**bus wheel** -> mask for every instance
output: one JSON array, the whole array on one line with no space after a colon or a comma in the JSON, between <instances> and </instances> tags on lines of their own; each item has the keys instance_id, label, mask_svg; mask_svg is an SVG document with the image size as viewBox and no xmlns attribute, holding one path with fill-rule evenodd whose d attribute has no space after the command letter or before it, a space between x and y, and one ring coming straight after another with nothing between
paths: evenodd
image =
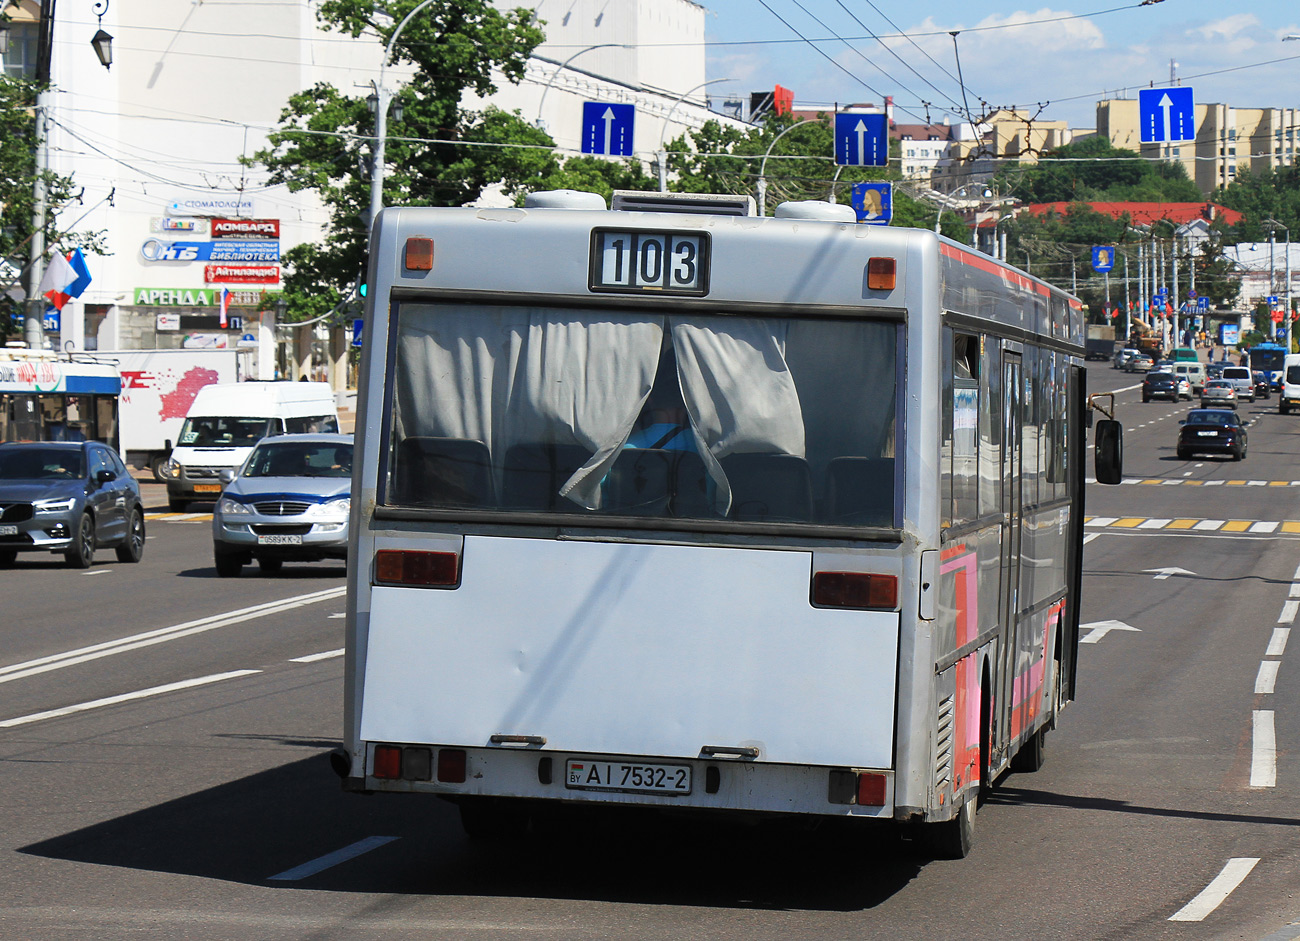
<instances>
[{"instance_id":1,"label":"bus wheel","mask_svg":"<svg viewBox=\"0 0 1300 941\"><path fill-rule=\"evenodd\" d=\"M1012 759L1010 767L1013 773L1031 773L1040 770L1045 761L1045 744L1046 728L1039 728L1023 745Z\"/></svg>"},{"instance_id":2,"label":"bus wheel","mask_svg":"<svg viewBox=\"0 0 1300 941\"><path fill-rule=\"evenodd\" d=\"M966 858L973 846L977 798L977 792L973 789L968 792L957 815L952 820L926 824L926 842L933 858L954 860Z\"/></svg>"}]
</instances>

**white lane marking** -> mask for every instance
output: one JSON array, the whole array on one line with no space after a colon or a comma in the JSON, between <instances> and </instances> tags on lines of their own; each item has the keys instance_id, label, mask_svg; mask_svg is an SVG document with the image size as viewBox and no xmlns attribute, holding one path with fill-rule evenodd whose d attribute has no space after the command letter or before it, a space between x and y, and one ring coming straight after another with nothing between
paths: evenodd
<instances>
[{"instance_id":1,"label":"white lane marking","mask_svg":"<svg viewBox=\"0 0 1300 941\"><path fill-rule=\"evenodd\" d=\"M1224 485L1225 481L1221 479L1215 480L1207 480L1203 482L1203 486L1209 487L1210 486L1220 486Z\"/></svg>"},{"instance_id":2,"label":"white lane marking","mask_svg":"<svg viewBox=\"0 0 1300 941\"><path fill-rule=\"evenodd\" d=\"M1289 637L1290 628L1274 628L1266 653L1267 656L1283 656Z\"/></svg>"},{"instance_id":3,"label":"white lane marking","mask_svg":"<svg viewBox=\"0 0 1300 941\"><path fill-rule=\"evenodd\" d=\"M1139 525L1138 528L1143 529L1161 529L1168 525L1173 520L1169 519L1148 519Z\"/></svg>"},{"instance_id":4,"label":"white lane marking","mask_svg":"<svg viewBox=\"0 0 1300 941\"><path fill-rule=\"evenodd\" d=\"M1289 592L1289 597L1295 598L1300 596L1300 582L1293 582L1290 587Z\"/></svg>"},{"instance_id":5,"label":"white lane marking","mask_svg":"<svg viewBox=\"0 0 1300 941\"><path fill-rule=\"evenodd\" d=\"M1253 486L1262 487L1267 485L1267 482L1263 480L1247 480L1247 486Z\"/></svg>"},{"instance_id":6,"label":"white lane marking","mask_svg":"<svg viewBox=\"0 0 1300 941\"><path fill-rule=\"evenodd\" d=\"M1273 694L1280 665L1280 661L1272 660L1261 661L1255 682L1254 693L1259 694Z\"/></svg>"},{"instance_id":7,"label":"white lane marking","mask_svg":"<svg viewBox=\"0 0 1300 941\"><path fill-rule=\"evenodd\" d=\"M96 570L84 572L80 573L84 576L94 576L99 575L108 574L112 571L108 569L100 569Z\"/></svg>"},{"instance_id":8,"label":"white lane marking","mask_svg":"<svg viewBox=\"0 0 1300 941\"><path fill-rule=\"evenodd\" d=\"M190 688L207 685L228 679L260 673L260 670L239 670L177 682L41 712L6 720L0 721L0 728L9 728L95 709Z\"/></svg>"},{"instance_id":9,"label":"white lane marking","mask_svg":"<svg viewBox=\"0 0 1300 941\"><path fill-rule=\"evenodd\" d=\"M1273 710L1254 710L1252 714L1252 753L1250 787L1274 787L1276 783L1276 740Z\"/></svg>"},{"instance_id":10,"label":"white lane marking","mask_svg":"<svg viewBox=\"0 0 1300 941\"><path fill-rule=\"evenodd\" d=\"M1079 625L1079 631L1088 631L1087 635L1080 639L1079 644L1094 644L1100 642L1110 631L1142 632L1137 628L1133 627L1121 621L1111 619Z\"/></svg>"},{"instance_id":11,"label":"white lane marking","mask_svg":"<svg viewBox=\"0 0 1300 941\"><path fill-rule=\"evenodd\" d=\"M1284 602L1282 612L1278 620L1278 624L1287 623L1293 623L1300 609L1300 600L1291 599Z\"/></svg>"},{"instance_id":12,"label":"white lane marking","mask_svg":"<svg viewBox=\"0 0 1300 941\"><path fill-rule=\"evenodd\" d=\"M1248 531L1252 533L1273 533L1281 523L1274 521L1260 521L1252 524Z\"/></svg>"},{"instance_id":13,"label":"white lane marking","mask_svg":"<svg viewBox=\"0 0 1300 941\"><path fill-rule=\"evenodd\" d=\"M106 642L16 664L0 667L0 684L208 631L214 629L287 611L318 602L344 596L346 587L338 587L262 604Z\"/></svg>"},{"instance_id":14,"label":"white lane marking","mask_svg":"<svg viewBox=\"0 0 1300 941\"><path fill-rule=\"evenodd\" d=\"M291 658L289 662L300 663L310 663L343 656L346 651L342 648L339 649L327 651L296 658Z\"/></svg>"},{"instance_id":15,"label":"white lane marking","mask_svg":"<svg viewBox=\"0 0 1300 941\"><path fill-rule=\"evenodd\" d=\"M1221 905L1249 874L1258 862L1259 858L1243 858L1231 858L1217 876L1194 898L1185 906L1167 920L1173 921L1201 921Z\"/></svg>"},{"instance_id":16,"label":"white lane marking","mask_svg":"<svg viewBox=\"0 0 1300 941\"><path fill-rule=\"evenodd\" d=\"M1090 520L1086 521L1085 525L1092 526L1108 526L1120 519L1116 517L1097 517Z\"/></svg>"},{"instance_id":17,"label":"white lane marking","mask_svg":"<svg viewBox=\"0 0 1300 941\"><path fill-rule=\"evenodd\" d=\"M329 614L328 619L341 619L346 617L345 612L337 612Z\"/></svg>"},{"instance_id":18,"label":"white lane marking","mask_svg":"<svg viewBox=\"0 0 1300 941\"><path fill-rule=\"evenodd\" d=\"M1184 472L1183 476L1186 478L1186 477L1190 477L1192 472L1190 471L1186 471L1188 472Z\"/></svg>"},{"instance_id":19,"label":"white lane marking","mask_svg":"<svg viewBox=\"0 0 1300 941\"><path fill-rule=\"evenodd\" d=\"M1293 581L1300 581L1300 568L1299 566L1293 576Z\"/></svg>"},{"instance_id":20,"label":"white lane marking","mask_svg":"<svg viewBox=\"0 0 1300 941\"><path fill-rule=\"evenodd\" d=\"M371 836L336 851L275 875L269 877L269 881L295 881L305 878L342 863L394 841L399 838L390 836Z\"/></svg>"},{"instance_id":21,"label":"white lane marking","mask_svg":"<svg viewBox=\"0 0 1300 941\"><path fill-rule=\"evenodd\" d=\"M1101 533L1094 532L1086 535L1082 540L1085 545L1099 536Z\"/></svg>"}]
</instances>

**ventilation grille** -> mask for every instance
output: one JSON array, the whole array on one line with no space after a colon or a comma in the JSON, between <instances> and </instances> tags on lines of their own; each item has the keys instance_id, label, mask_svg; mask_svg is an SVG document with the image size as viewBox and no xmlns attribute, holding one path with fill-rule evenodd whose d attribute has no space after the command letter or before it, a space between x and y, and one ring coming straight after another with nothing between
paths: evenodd
<instances>
[{"instance_id":1,"label":"ventilation grille","mask_svg":"<svg viewBox=\"0 0 1300 941\"><path fill-rule=\"evenodd\" d=\"M610 204L613 210L628 211L663 212L735 216L756 216L756 206L753 197L746 195L727 195L687 193L664 193L615 190Z\"/></svg>"},{"instance_id":2,"label":"ventilation grille","mask_svg":"<svg viewBox=\"0 0 1300 941\"><path fill-rule=\"evenodd\" d=\"M951 785L954 755L954 726L955 704L954 697L950 696L940 701L938 708L935 765L935 790L944 790Z\"/></svg>"}]
</instances>

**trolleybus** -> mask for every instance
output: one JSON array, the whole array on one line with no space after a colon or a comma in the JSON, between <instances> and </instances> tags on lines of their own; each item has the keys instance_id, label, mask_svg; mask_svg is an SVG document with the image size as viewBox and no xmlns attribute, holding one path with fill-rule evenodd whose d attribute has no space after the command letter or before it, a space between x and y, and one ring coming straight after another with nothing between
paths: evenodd
<instances>
[{"instance_id":1,"label":"trolleybus","mask_svg":"<svg viewBox=\"0 0 1300 941\"><path fill-rule=\"evenodd\" d=\"M1289 351L1287 347L1277 343L1269 342L1263 342L1248 349L1249 363L1251 370L1265 373L1272 389L1280 389L1285 357Z\"/></svg>"},{"instance_id":2,"label":"trolleybus","mask_svg":"<svg viewBox=\"0 0 1300 941\"><path fill-rule=\"evenodd\" d=\"M61 359L53 352L0 348L0 441L97 440L119 449L118 406L121 384L117 367L110 364Z\"/></svg>"},{"instance_id":3,"label":"trolleybus","mask_svg":"<svg viewBox=\"0 0 1300 941\"><path fill-rule=\"evenodd\" d=\"M1006 769L1033 770L1075 687L1085 471L1084 321L1079 301L1037 279L929 231L857 225L848 206L785 203L772 218L753 218L751 199L618 193L613 211L595 194L547 193L516 209L390 208L380 214L373 232L348 577L345 740L332 762L350 791L423 793L454 800L470 833L516 826L567 805L609 805L750 815L890 821L916 827L942 856L964 856L971 844L978 793ZM1118 482L1109 458L1097 475Z\"/></svg>"}]
</instances>

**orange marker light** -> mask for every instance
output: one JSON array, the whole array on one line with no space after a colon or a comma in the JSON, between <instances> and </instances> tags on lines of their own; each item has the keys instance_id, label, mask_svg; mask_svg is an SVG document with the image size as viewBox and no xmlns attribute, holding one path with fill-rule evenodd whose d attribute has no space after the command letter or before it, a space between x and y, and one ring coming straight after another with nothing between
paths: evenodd
<instances>
[{"instance_id":1,"label":"orange marker light","mask_svg":"<svg viewBox=\"0 0 1300 941\"><path fill-rule=\"evenodd\" d=\"M891 257L873 257L869 259L867 273L867 287L871 290L893 290L896 285L896 260Z\"/></svg>"},{"instance_id":2,"label":"orange marker light","mask_svg":"<svg viewBox=\"0 0 1300 941\"><path fill-rule=\"evenodd\" d=\"M864 772L858 774L857 785L857 805L862 806L884 806L886 793L886 779L884 775Z\"/></svg>"},{"instance_id":3,"label":"orange marker light","mask_svg":"<svg viewBox=\"0 0 1300 941\"><path fill-rule=\"evenodd\" d=\"M402 750L400 746L384 744L376 746L374 753L374 767L373 774L377 778L397 780L401 777L401 764Z\"/></svg>"},{"instance_id":4,"label":"orange marker light","mask_svg":"<svg viewBox=\"0 0 1300 941\"><path fill-rule=\"evenodd\" d=\"M407 271L430 271L433 265L434 245L432 238L413 237L407 239L404 264Z\"/></svg>"},{"instance_id":5,"label":"orange marker light","mask_svg":"<svg viewBox=\"0 0 1300 941\"><path fill-rule=\"evenodd\" d=\"M408 550L379 550L375 556L375 580L377 584L442 587L451 587L457 585L459 559L455 553Z\"/></svg>"}]
</instances>

